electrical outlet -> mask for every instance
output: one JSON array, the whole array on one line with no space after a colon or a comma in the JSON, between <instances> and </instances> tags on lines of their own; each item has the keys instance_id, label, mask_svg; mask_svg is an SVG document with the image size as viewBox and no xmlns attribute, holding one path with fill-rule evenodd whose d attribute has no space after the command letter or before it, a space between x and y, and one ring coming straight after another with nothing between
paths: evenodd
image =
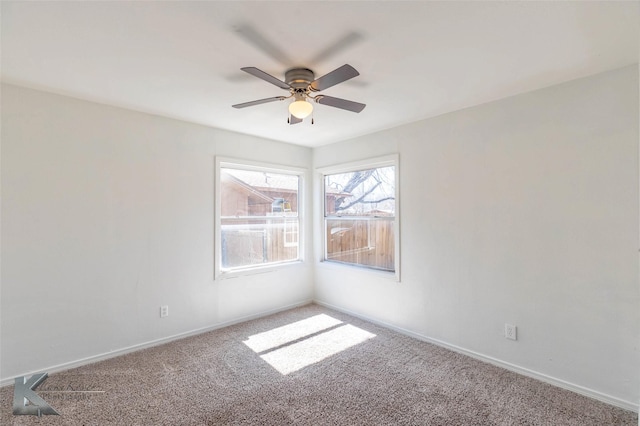
<instances>
[{"instance_id":1,"label":"electrical outlet","mask_svg":"<svg viewBox=\"0 0 640 426\"><path fill-rule=\"evenodd\" d=\"M169 305L165 305L160 307L160 317L163 318L168 316L169 315L168 306Z\"/></svg>"},{"instance_id":2,"label":"electrical outlet","mask_svg":"<svg viewBox=\"0 0 640 426\"><path fill-rule=\"evenodd\" d=\"M509 324L505 324L505 337L508 339L513 340L517 340L517 328L515 325Z\"/></svg>"}]
</instances>

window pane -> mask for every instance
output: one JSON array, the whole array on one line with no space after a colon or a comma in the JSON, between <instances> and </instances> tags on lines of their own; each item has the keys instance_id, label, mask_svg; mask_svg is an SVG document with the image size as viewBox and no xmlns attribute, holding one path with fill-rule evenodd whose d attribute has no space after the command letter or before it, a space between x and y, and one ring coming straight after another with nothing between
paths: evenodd
<instances>
[{"instance_id":1,"label":"window pane","mask_svg":"<svg viewBox=\"0 0 640 426\"><path fill-rule=\"evenodd\" d=\"M326 259L390 271L394 271L394 223L393 219L355 220L326 219Z\"/></svg>"},{"instance_id":2,"label":"window pane","mask_svg":"<svg viewBox=\"0 0 640 426\"><path fill-rule=\"evenodd\" d=\"M221 168L221 217L261 216L297 216L298 208L298 176L259 171L254 171L225 168Z\"/></svg>"},{"instance_id":3,"label":"window pane","mask_svg":"<svg viewBox=\"0 0 640 426\"><path fill-rule=\"evenodd\" d=\"M297 220L294 226L289 219L279 218L271 219L221 219L221 263L222 269L228 269L297 260L299 256L298 249L298 231Z\"/></svg>"},{"instance_id":4,"label":"window pane","mask_svg":"<svg viewBox=\"0 0 640 426\"><path fill-rule=\"evenodd\" d=\"M325 175L325 215L356 216L395 216L395 166L389 166L345 173Z\"/></svg>"},{"instance_id":5,"label":"window pane","mask_svg":"<svg viewBox=\"0 0 640 426\"><path fill-rule=\"evenodd\" d=\"M239 168L221 166L219 179L220 203L220 234L219 267L221 271L230 271L299 260L299 229L298 202L300 176L296 174L280 173L263 170L247 170Z\"/></svg>"}]
</instances>

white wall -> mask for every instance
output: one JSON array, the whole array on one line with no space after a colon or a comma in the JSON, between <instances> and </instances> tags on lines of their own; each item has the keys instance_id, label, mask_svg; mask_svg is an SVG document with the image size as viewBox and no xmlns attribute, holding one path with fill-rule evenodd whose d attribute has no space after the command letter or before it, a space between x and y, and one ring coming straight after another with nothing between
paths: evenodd
<instances>
[{"instance_id":1,"label":"white wall","mask_svg":"<svg viewBox=\"0 0 640 426\"><path fill-rule=\"evenodd\" d=\"M316 270L316 297L318 301L390 325L614 403L637 410L640 391L640 299L638 259L638 67L634 66L536 91L314 150L314 166L319 167L397 152L400 156L401 256L402 282L398 283L359 270L319 264ZM518 325L519 340L515 342L503 338L504 323ZM315 233L316 259L321 258L320 232ZM320 200L316 183L316 201Z\"/></svg>"},{"instance_id":2,"label":"white wall","mask_svg":"<svg viewBox=\"0 0 640 426\"><path fill-rule=\"evenodd\" d=\"M307 301L315 296L318 301L346 310L626 407L636 408L640 397L640 309L638 258L638 68L630 67L453 113L342 143L311 150L13 86L2 86L2 261L0 303L0 378L5 381L28 372L48 371L157 340L226 323ZM300 167L319 167L392 153L400 153L402 283L356 269L308 263L269 273L217 281L213 280L213 184L215 155L265 161ZM320 258L320 218L315 212L313 250L307 237L308 258ZM519 326L519 340L513 343L502 336L505 321ZM169 304L170 317L159 319L159 305ZM314 187L315 205L321 206L317 181Z\"/></svg>"},{"instance_id":3,"label":"white wall","mask_svg":"<svg viewBox=\"0 0 640 426\"><path fill-rule=\"evenodd\" d=\"M312 264L307 263L264 274L213 281L214 180L214 156L236 157L308 168L311 162L311 149L250 137L9 85L2 86L2 195L1 378L5 380L34 371L50 371L77 361L207 327L211 327L312 300ZM169 305L169 318L159 318L159 306Z\"/></svg>"}]
</instances>

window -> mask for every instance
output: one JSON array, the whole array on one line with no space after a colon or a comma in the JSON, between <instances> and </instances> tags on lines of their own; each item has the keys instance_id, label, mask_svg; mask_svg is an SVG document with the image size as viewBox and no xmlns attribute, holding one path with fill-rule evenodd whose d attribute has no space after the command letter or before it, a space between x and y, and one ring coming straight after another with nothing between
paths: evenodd
<instances>
[{"instance_id":1,"label":"window","mask_svg":"<svg viewBox=\"0 0 640 426\"><path fill-rule=\"evenodd\" d=\"M299 232L300 226L299 206L302 171L284 168L219 160L217 164L218 183L216 208L217 212L216 231L216 244L218 254L216 258L216 275L219 276L233 272L276 265L300 260Z\"/></svg>"},{"instance_id":2,"label":"window","mask_svg":"<svg viewBox=\"0 0 640 426\"><path fill-rule=\"evenodd\" d=\"M322 170L324 193L324 260L360 266L383 271L394 272L398 278L398 237L396 217L397 209L397 156L392 156L356 164Z\"/></svg>"}]
</instances>

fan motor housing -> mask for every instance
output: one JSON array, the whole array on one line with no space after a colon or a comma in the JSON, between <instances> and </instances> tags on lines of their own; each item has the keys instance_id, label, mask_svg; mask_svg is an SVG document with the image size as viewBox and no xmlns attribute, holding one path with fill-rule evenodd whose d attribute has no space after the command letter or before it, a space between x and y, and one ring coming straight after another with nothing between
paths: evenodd
<instances>
[{"instance_id":1,"label":"fan motor housing","mask_svg":"<svg viewBox=\"0 0 640 426\"><path fill-rule=\"evenodd\" d=\"M315 79L314 74L310 69L304 68L294 68L289 70L285 74L285 82L289 85L295 89L306 89L309 85Z\"/></svg>"}]
</instances>

